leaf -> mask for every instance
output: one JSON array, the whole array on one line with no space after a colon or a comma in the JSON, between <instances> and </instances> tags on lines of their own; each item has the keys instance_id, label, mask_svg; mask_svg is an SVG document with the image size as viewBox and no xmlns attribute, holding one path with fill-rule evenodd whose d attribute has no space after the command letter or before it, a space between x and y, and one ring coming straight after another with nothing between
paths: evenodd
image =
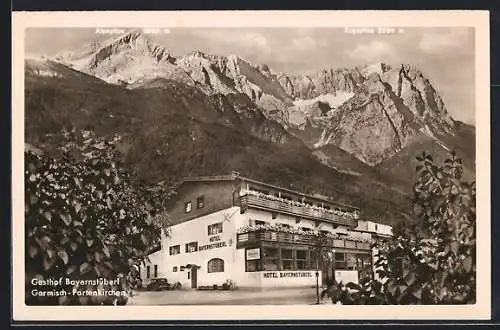
<instances>
[{"instance_id":1,"label":"leaf","mask_svg":"<svg viewBox=\"0 0 500 330\"><path fill-rule=\"evenodd\" d=\"M46 211L43 213L45 218L50 222L51 222L52 216L52 214L50 212Z\"/></svg>"},{"instance_id":2,"label":"leaf","mask_svg":"<svg viewBox=\"0 0 500 330\"><path fill-rule=\"evenodd\" d=\"M109 248L105 245L104 245L102 250L103 252L106 256L106 257L110 258L110 253Z\"/></svg>"},{"instance_id":3,"label":"leaf","mask_svg":"<svg viewBox=\"0 0 500 330\"><path fill-rule=\"evenodd\" d=\"M442 271L437 274L437 278L441 287L443 287L447 277L448 277L448 272L446 271Z\"/></svg>"},{"instance_id":4,"label":"leaf","mask_svg":"<svg viewBox=\"0 0 500 330\"><path fill-rule=\"evenodd\" d=\"M62 213L58 215L60 216L60 217L67 226L69 226L71 223L71 216L70 214L66 214Z\"/></svg>"},{"instance_id":5,"label":"leaf","mask_svg":"<svg viewBox=\"0 0 500 330\"><path fill-rule=\"evenodd\" d=\"M43 259L43 266L45 271L49 271L52 267L55 261L55 259L51 258L46 254Z\"/></svg>"},{"instance_id":6,"label":"leaf","mask_svg":"<svg viewBox=\"0 0 500 330\"><path fill-rule=\"evenodd\" d=\"M91 269L91 267L89 263L86 262L81 265L80 266L80 274L83 274L81 275L88 273Z\"/></svg>"},{"instance_id":7,"label":"leaf","mask_svg":"<svg viewBox=\"0 0 500 330\"><path fill-rule=\"evenodd\" d=\"M46 236L44 236L39 240L37 240L40 246L43 251L46 251L49 246L50 242L52 241L50 237Z\"/></svg>"},{"instance_id":8,"label":"leaf","mask_svg":"<svg viewBox=\"0 0 500 330\"><path fill-rule=\"evenodd\" d=\"M100 265L95 265L94 268L94 270L97 276L100 277L102 273L101 272L100 268L98 266Z\"/></svg>"},{"instance_id":9,"label":"leaf","mask_svg":"<svg viewBox=\"0 0 500 330\"><path fill-rule=\"evenodd\" d=\"M471 256L467 256L464 260L462 264L463 264L464 269L466 272L470 272L472 268L472 258Z\"/></svg>"},{"instance_id":10,"label":"leaf","mask_svg":"<svg viewBox=\"0 0 500 330\"><path fill-rule=\"evenodd\" d=\"M72 265L68 267L66 271L66 274L69 275L76 271L77 267L78 266Z\"/></svg>"},{"instance_id":11,"label":"leaf","mask_svg":"<svg viewBox=\"0 0 500 330\"><path fill-rule=\"evenodd\" d=\"M350 282L346 284L346 287L349 289L356 290L360 290L360 286L358 284L351 282Z\"/></svg>"},{"instance_id":12,"label":"leaf","mask_svg":"<svg viewBox=\"0 0 500 330\"><path fill-rule=\"evenodd\" d=\"M75 242L71 242L70 244L70 248L74 251L76 251L78 247L77 243Z\"/></svg>"},{"instance_id":13,"label":"leaf","mask_svg":"<svg viewBox=\"0 0 500 330\"><path fill-rule=\"evenodd\" d=\"M101 257L101 253L97 252L95 252L94 256L96 261L99 263L100 263L102 259Z\"/></svg>"},{"instance_id":14,"label":"leaf","mask_svg":"<svg viewBox=\"0 0 500 330\"><path fill-rule=\"evenodd\" d=\"M74 207L75 208L75 212L77 215L80 210L81 208L81 203L77 202Z\"/></svg>"},{"instance_id":15,"label":"leaf","mask_svg":"<svg viewBox=\"0 0 500 330\"><path fill-rule=\"evenodd\" d=\"M34 245L30 245L29 248L29 254L30 258L34 258L38 252L38 250Z\"/></svg>"},{"instance_id":16,"label":"leaf","mask_svg":"<svg viewBox=\"0 0 500 330\"><path fill-rule=\"evenodd\" d=\"M50 248L46 250L46 252L49 257L50 258L52 259L54 255L54 251Z\"/></svg>"},{"instance_id":17,"label":"leaf","mask_svg":"<svg viewBox=\"0 0 500 330\"><path fill-rule=\"evenodd\" d=\"M149 241L149 240L145 234L143 232L141 235L141 240L144 245L148 245Z\"/></svg>"},{"instance_id":18,"label":"leaf","mask_svg":"<svg viewBox=\"0 0 500 330\"><path fill-rule=\"evenodd\" d=\"M458 251L459 245L457 241L452 241L450 244L450 248L452 252L456 255Z\"/></svg>"},{"instance_id":19,"label":"leaf","mask_svg":"<svg viewBox=\"0 0 500 330\"><path fill-rule=\"evenodd\" d=\"M421 300L422 296L422 291L423 291L422 287L418 287L417 290L412 293L414 297L415 297L420 300Z\"/></svg>"},{"instance_id":20,"label":"leaf","mask_svg":"<svg viewBox=\"0 0 500 330\"><path fill-rule=\"evenodd\" d=\"M68 262L69 257L68 256L67 252L63 250L59 250L61 251L58 251L58 255L64 263L66 265Z\"/></svg>"},{"instance_id":21,"label":"leaf","mask_svg":"<svg viewBox=\"0 0 500 330\"><path fill-rule=\"evenodd\" d=\"M88 247L91 247L93 243L93 240L91 239L87 239L86 242Z\"/></svg>"},{"instance_id":22,"label":"leaf","mask_svg":"<svg viewBox=\"0 0 500 330\"><path fill-rule=\"evenodd\" d=\"M405 279L406 284L409 286L413 284L415 282L416 278L415 274L413 272L409 272L408 276Z\"/></svg>"}]
</instances>

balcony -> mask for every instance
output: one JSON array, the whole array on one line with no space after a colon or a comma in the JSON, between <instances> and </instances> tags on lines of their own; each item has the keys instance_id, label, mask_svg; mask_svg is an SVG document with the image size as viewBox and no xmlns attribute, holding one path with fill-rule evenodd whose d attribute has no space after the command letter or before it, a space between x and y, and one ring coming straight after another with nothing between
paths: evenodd
<instances>
[{"instance_id":1,"label":"balcony","mask_svg":"<svg viewBox=\"0 0 500 330\"><path fill-rule=\"evenodd\" d=\"M237 234L237 248L243 248L261 242L270 242L294 244L309 245L313 246L317 244L318 238L313 235L305 235L274 231L270 230L261 230L255 231ZM371 250L370 242L362 241L346 238L345 239L327 238L322 241L324 246L332 248L340 248L362 250Z\"/></svg>"},{"instance_id":2,"label":"balcony","mask_svg":"<svg viewBox=\"0 0 500 330\"><path fill-rule=\"evenodd\" d=\"M353 228L357 226L357 221L354 217L347 214L344 216L336 214L332 211L326 209L316 208L307 205L305 206L294 205L292 201L280 200L271 196L265 196L261 194L246 194L240 197L240 207L244 210L251 208L273 211L278 213L291 215L309 219L324 221Z\"/></svg>"}]
</instances>

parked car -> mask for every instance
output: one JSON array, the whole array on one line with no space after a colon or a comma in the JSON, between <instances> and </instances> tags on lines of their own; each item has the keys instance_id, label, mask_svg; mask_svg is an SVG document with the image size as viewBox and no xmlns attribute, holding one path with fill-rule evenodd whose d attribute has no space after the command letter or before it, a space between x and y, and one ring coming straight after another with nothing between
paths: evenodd
<instances>
[{"instance_id":1,"label":"parked car","mask_svg":"<svg viewBox=\"0 0 500 330\"><path fill-rule=\"evenodd\" d=\"M146 287L146 290L151 291L157 291L170 290L170 284L166 278L152 278L150 282Z\"/></svg>"}]
</instances>

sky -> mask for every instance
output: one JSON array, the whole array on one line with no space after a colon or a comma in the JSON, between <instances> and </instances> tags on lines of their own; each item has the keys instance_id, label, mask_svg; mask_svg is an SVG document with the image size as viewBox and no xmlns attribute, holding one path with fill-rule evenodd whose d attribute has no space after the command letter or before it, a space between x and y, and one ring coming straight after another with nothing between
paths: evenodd
<instances>
[{"instance_id":1,"label":"sky","mask_svg":"<svg viewBox=\"0 0 500 330\"><path fill-rule=\"evenodd\" d=\"M370 28L359 30L338 28L162 28L157 30L143 31L157 43L165 47L174 55L181 55L197 50L212 54L225 55L236 54L254 64L267 64L273 72L299 73L304 74L313 73L324 68L338 68L378 62L383 62L397 67L401 64L411 64L420 69L440 94L449 112L454 119L475 125L475 82L474 78L475 58L474 30L470 28L413 28L395 29L386 33ZM117 37L120 34L108 34L104 29L70 28L39 28L26 30L25 49L26 54L50 56L62 51L76 50L85 44L93 41ZM128 29L115 28L116 32Z\"/></svg>"}]
</instances>

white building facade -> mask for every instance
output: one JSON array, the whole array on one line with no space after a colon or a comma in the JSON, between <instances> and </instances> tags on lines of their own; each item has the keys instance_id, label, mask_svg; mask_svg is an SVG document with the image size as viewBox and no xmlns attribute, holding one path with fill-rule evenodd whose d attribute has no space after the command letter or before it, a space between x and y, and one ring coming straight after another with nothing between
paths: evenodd
<instances>
[{"instance_id":1,"label":"white building facade","mask_svg":"<svg viewBox=\"0 0 500 330\"><path fill-rule=\"evenodd\" d=\"M172 223L168 233L162 233L161 250L149 256L149 261L140 269L144 284L152 277L166 277L170 283L180 282L183 288L200 288L218 286L230 281L238 287L255 288L284 287L310 287L330 281L357 282L364 276L371 276L373 269L371 242L379 235L391 235L389 226L359 219L359 209L235 175L229 176L188 178L180 185L176 198L172 202L169 216Z\"/></svg>"}]
</instances>

